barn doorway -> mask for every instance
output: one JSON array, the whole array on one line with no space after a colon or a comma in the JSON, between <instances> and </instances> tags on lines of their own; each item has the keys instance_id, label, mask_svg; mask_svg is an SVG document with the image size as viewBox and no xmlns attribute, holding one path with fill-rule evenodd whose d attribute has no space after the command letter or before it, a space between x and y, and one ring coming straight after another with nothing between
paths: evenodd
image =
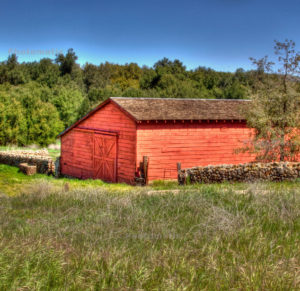
<instances>
[{"instance_id":1,"label":"barn doorway","mask_svg":"<svg viewBox=\"0 0 300 291\"><path fill-rule=\"evenodd\" d=\"M62 144L61 153L62 153L61 166L64 174L83 179L100 179L107 182L117 182L117 141L118 137L116 132L107 132L96 130L80 128L76 128L65 136Z\"/></svg>"},{"instance_id":2,"label":"barn doorway","mask_svg":"<svg viewBox=\"0 0 300 291\"><path fill-rule=\"evenodd\" d=\"M107 182L117 182L117 136L113 135L98 133L94 133L94 178L103 180Z\"/></svg>"}]
</instances>

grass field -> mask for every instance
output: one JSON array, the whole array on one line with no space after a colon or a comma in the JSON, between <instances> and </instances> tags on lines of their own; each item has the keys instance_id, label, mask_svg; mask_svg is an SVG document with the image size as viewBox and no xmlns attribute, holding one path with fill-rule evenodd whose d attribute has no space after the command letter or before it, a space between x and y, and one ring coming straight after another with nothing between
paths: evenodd
<instances>
[{"instance_id":1,"label":"grass field","mask_svg":"<svg viewBox=\"0 0 300 291\"><path fill-rule=\"evenodd\" d=\"M119 184L106 184L100 181L86 181L59 179L37 175L29 177L17 172L16 168L0 165L0 250L0 290L300 290L300 192L298 183L278 183L222 185L194 185L179 187L174 183L157 182L152 187L135 187Z\"/></svg>"}]
</instances>

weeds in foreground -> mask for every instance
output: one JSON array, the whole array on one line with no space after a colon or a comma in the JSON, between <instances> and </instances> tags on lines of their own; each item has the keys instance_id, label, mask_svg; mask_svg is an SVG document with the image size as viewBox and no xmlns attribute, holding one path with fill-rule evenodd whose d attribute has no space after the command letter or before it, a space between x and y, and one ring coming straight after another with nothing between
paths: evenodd
<instances>
[{"instance_id":1,"label":"weeds in foreground","mask_svg":"<svg viewBox=\"0 0 300 291\"><path fill-rule=\"evenodd\" d=\"M24 189L21 195L9 197L3 194L0 199L0 290L51 290L203 290L300 290L300 192L297 187L274 187L267 184L246 185L242 190L233 185L181 187L179 192L172 194L172 190L149 196L149 188L131 188L127 191L113 191L103 188L75 188L65 191L62 187L46 179Z\"/></svg>"}]
</instances>

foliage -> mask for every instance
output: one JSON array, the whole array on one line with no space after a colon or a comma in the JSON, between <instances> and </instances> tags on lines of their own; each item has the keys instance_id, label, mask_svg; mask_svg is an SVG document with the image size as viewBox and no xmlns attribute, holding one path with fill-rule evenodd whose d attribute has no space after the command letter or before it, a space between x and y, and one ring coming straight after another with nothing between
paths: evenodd
<instances>
[{"instance_id":1,"label":"foliage","mask_svg":"<svg viewBox=\"0 0 300 291\"><path fill-rule=\"evenodd\" d=\"M61 54L63 53L58 54L55 60L59 65L59 68L62 75L69 74L71 74L76 64L76 61L78 58L73 50L74 49L69 49L66 55Z\"/></svg>"},{"instance_id":2,"label":"foliage","mask_svg":"<svg viewBox=\"0 0 300 291\"><path fill-rule=\"evenodd\" d=\"M10 97L6 92L0 91L0 144L3 145L11 143L12 144L17 144L21 145L26 144L26 132L27 124L25 116L25 108L23 108L21 101L14 98L10 98Z\"/></svg>"},{"instance_id":3,"label":"foliage","mask_svg":"<svg viewBox=\"0 0 300 291\"><path fill-rule=\"evenodd\" d=\"M13 54L8 57L7 61L1 64L0 69L0 83L4 83L7 82L14 85L23 84L26 82L25 72L24 71L22 67L18 65L17 58L18 57L14 54Z\"/></svg>"},{"instance_id":4,"label":"foliage","mask_svg":"<svg viewBox=\"0 0 300 291\"><path fill-rule=\"evenodd\" d=\"M52 98L47 101L54 105L57 109L60 116L60 120L64 123L64 127L68 127L73 123L79 118L79 111L85 98L82 92L75 83L70 82L67 86L56 85L53 89L53 93Z\"/></svg>"},{"instance_id":5,"label":"foliage","mask_svg":"<svg viewBox=\"0 0 300 291\"><path fill-rule=\"evenodd\" d=\"M10 86L8 85L0 87L0 127L1 131L0 136L0 144L3 145L11 143L19 145L26 145L36 143L42 145L47 145L55 141L57 133L63 129L63 124L59 118L59 114L54 105L42 101L43 90L37 84L32 82L20 87L21 86Z\"/></svg>"},{"instance_id":6,"label":"foliage","mask_svg":"<svg viewBox=\"0 0 300 291\"><path fill-rule=\"evenodd\" d=\"M291 41L286 40L285 42L275 42L275 54L278 55L278 61L276 65L277 70L276 74L272 70L274 63L268 61L267 56L259 60L252 59L253 63L257 66L257 70L256 93L252 95L252 105L250 109L247 113L248 125L255 129L254 137L245 149L257 153L257 158L263 161L273 161L278 160L283 161L288 160L293 161L296 157L300 150L299 129L300 131L300 94L299 89L297 92L298 75L300 72L299 62L300 58L300 54L294 51L295 44Z\"/></svg>"},{"instance_id":7,"label":"foliage","mask_svg":"<svg viewBox=\"0 0 300 291\"><path fill-rule=\"evenodd\" d=\"M25 119L31 109L22 107L34 105L29 99L27 103L21 97L22 91L26 92L24 96L30 99L32 94L35 101L43 108L49 108L49 113L52 117L41 114L34 122L48 118L44 124L51 124L50 120L54 120L55 110L59 113L59 126L53 125L54 130L49 133L46 143L50 142L59 132L62 123L64 128L71 125L74 121L100 103L110 97L122 96L127 97L207 98L232 99L242 99L258 91L259 83L263 83L267 74L263 71L259 74L255 71L245 71L239 67L234 73L224 72L218 72L206 67L199 67L193 70L188 70L180 60L171 60L164 58L156 62L152 67L140 66L135 63L127 63L123 65L105 62L98 65L87 63L81 67L77 62L78 57L73 49L69 49L65 54L61 53L57 55L55 59L44 58L37 62L19 63L16 54L9 55L7 60L0 63L1 120L0 125L3 130L0 134L0 144L24 144L28 142L41 143L41 138L38 138L38 134L29 134L35 138L26 138L25 130L29 124L36 127L35 132L39 126ZM287 84L293 83L300 93L299 79L292 81L288 79ZM44 125L43 130L48 129Z\"/></svg>"}]
</instances>

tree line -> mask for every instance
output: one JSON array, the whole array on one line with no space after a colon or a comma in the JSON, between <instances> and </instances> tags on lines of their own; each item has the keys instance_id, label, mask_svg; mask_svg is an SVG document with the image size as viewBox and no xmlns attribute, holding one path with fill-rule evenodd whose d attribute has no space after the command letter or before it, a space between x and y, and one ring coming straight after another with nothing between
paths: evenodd
<instances>
[{"instance_id":1,"label":"tree line","mask_svg":"<svg viewBox=\"0 0 300 291\"><path fill-rule=\"evenodd\" d=\"M135 63L120 65L107 62L96 65L88 63L81 67L77 62L77 56L73 49L69 49L66 54L58 54L55 59L44 58L37 62L27 62L19 63L16 55L12 54L4 61L0 63L0 145L14 144L19 145L28 145L33 143L45 146L54 141L58 133L73 123L81 116L85 114L95 106L109 97L119 96L132 97L164 97L187 98L246 98L248 92L254 84L254 72L239 69L234 73L217 72L209 68L199 67L194 70L187 70L183 63L178 60L172 61L166 58L155 63L153 67L140 66Z\"/></svg>"},{"instance_id":2,"label":"tree line","mask_svg":"<svg viewBox=\"0 0 300 291\"><path fill-rule=\"evenodd\" d=\"M133 63L122 65L107 62L96 65L90 63L80 66L77 61L78 57L72 48L64 54L58 54L55 59L44 58L37 62L27 62L19 63L16 54L9 55L7 59L0 63L0 145L14 144L21 145L37 144L45 146L55 141L57 134L101 102L110 97L118 96L131 97L199 98L224 99L243 99L259 95L259 92L266 92L262 86L271 83L266 81L272 79L275 84L282 73L269 71L266 60L252 60L255 66L253 70L246 71L240 68L233 72L219 72L212 69L200 66L196 69L188 70L181 61L164 58L158 61L151 67L143 66ZM286 83L292 83L296 92L300 92L298 79L291 80L286 77ZM276 91L281 92L282 88L277 86L271 86Z\"/></svg>"}]
</instances>

